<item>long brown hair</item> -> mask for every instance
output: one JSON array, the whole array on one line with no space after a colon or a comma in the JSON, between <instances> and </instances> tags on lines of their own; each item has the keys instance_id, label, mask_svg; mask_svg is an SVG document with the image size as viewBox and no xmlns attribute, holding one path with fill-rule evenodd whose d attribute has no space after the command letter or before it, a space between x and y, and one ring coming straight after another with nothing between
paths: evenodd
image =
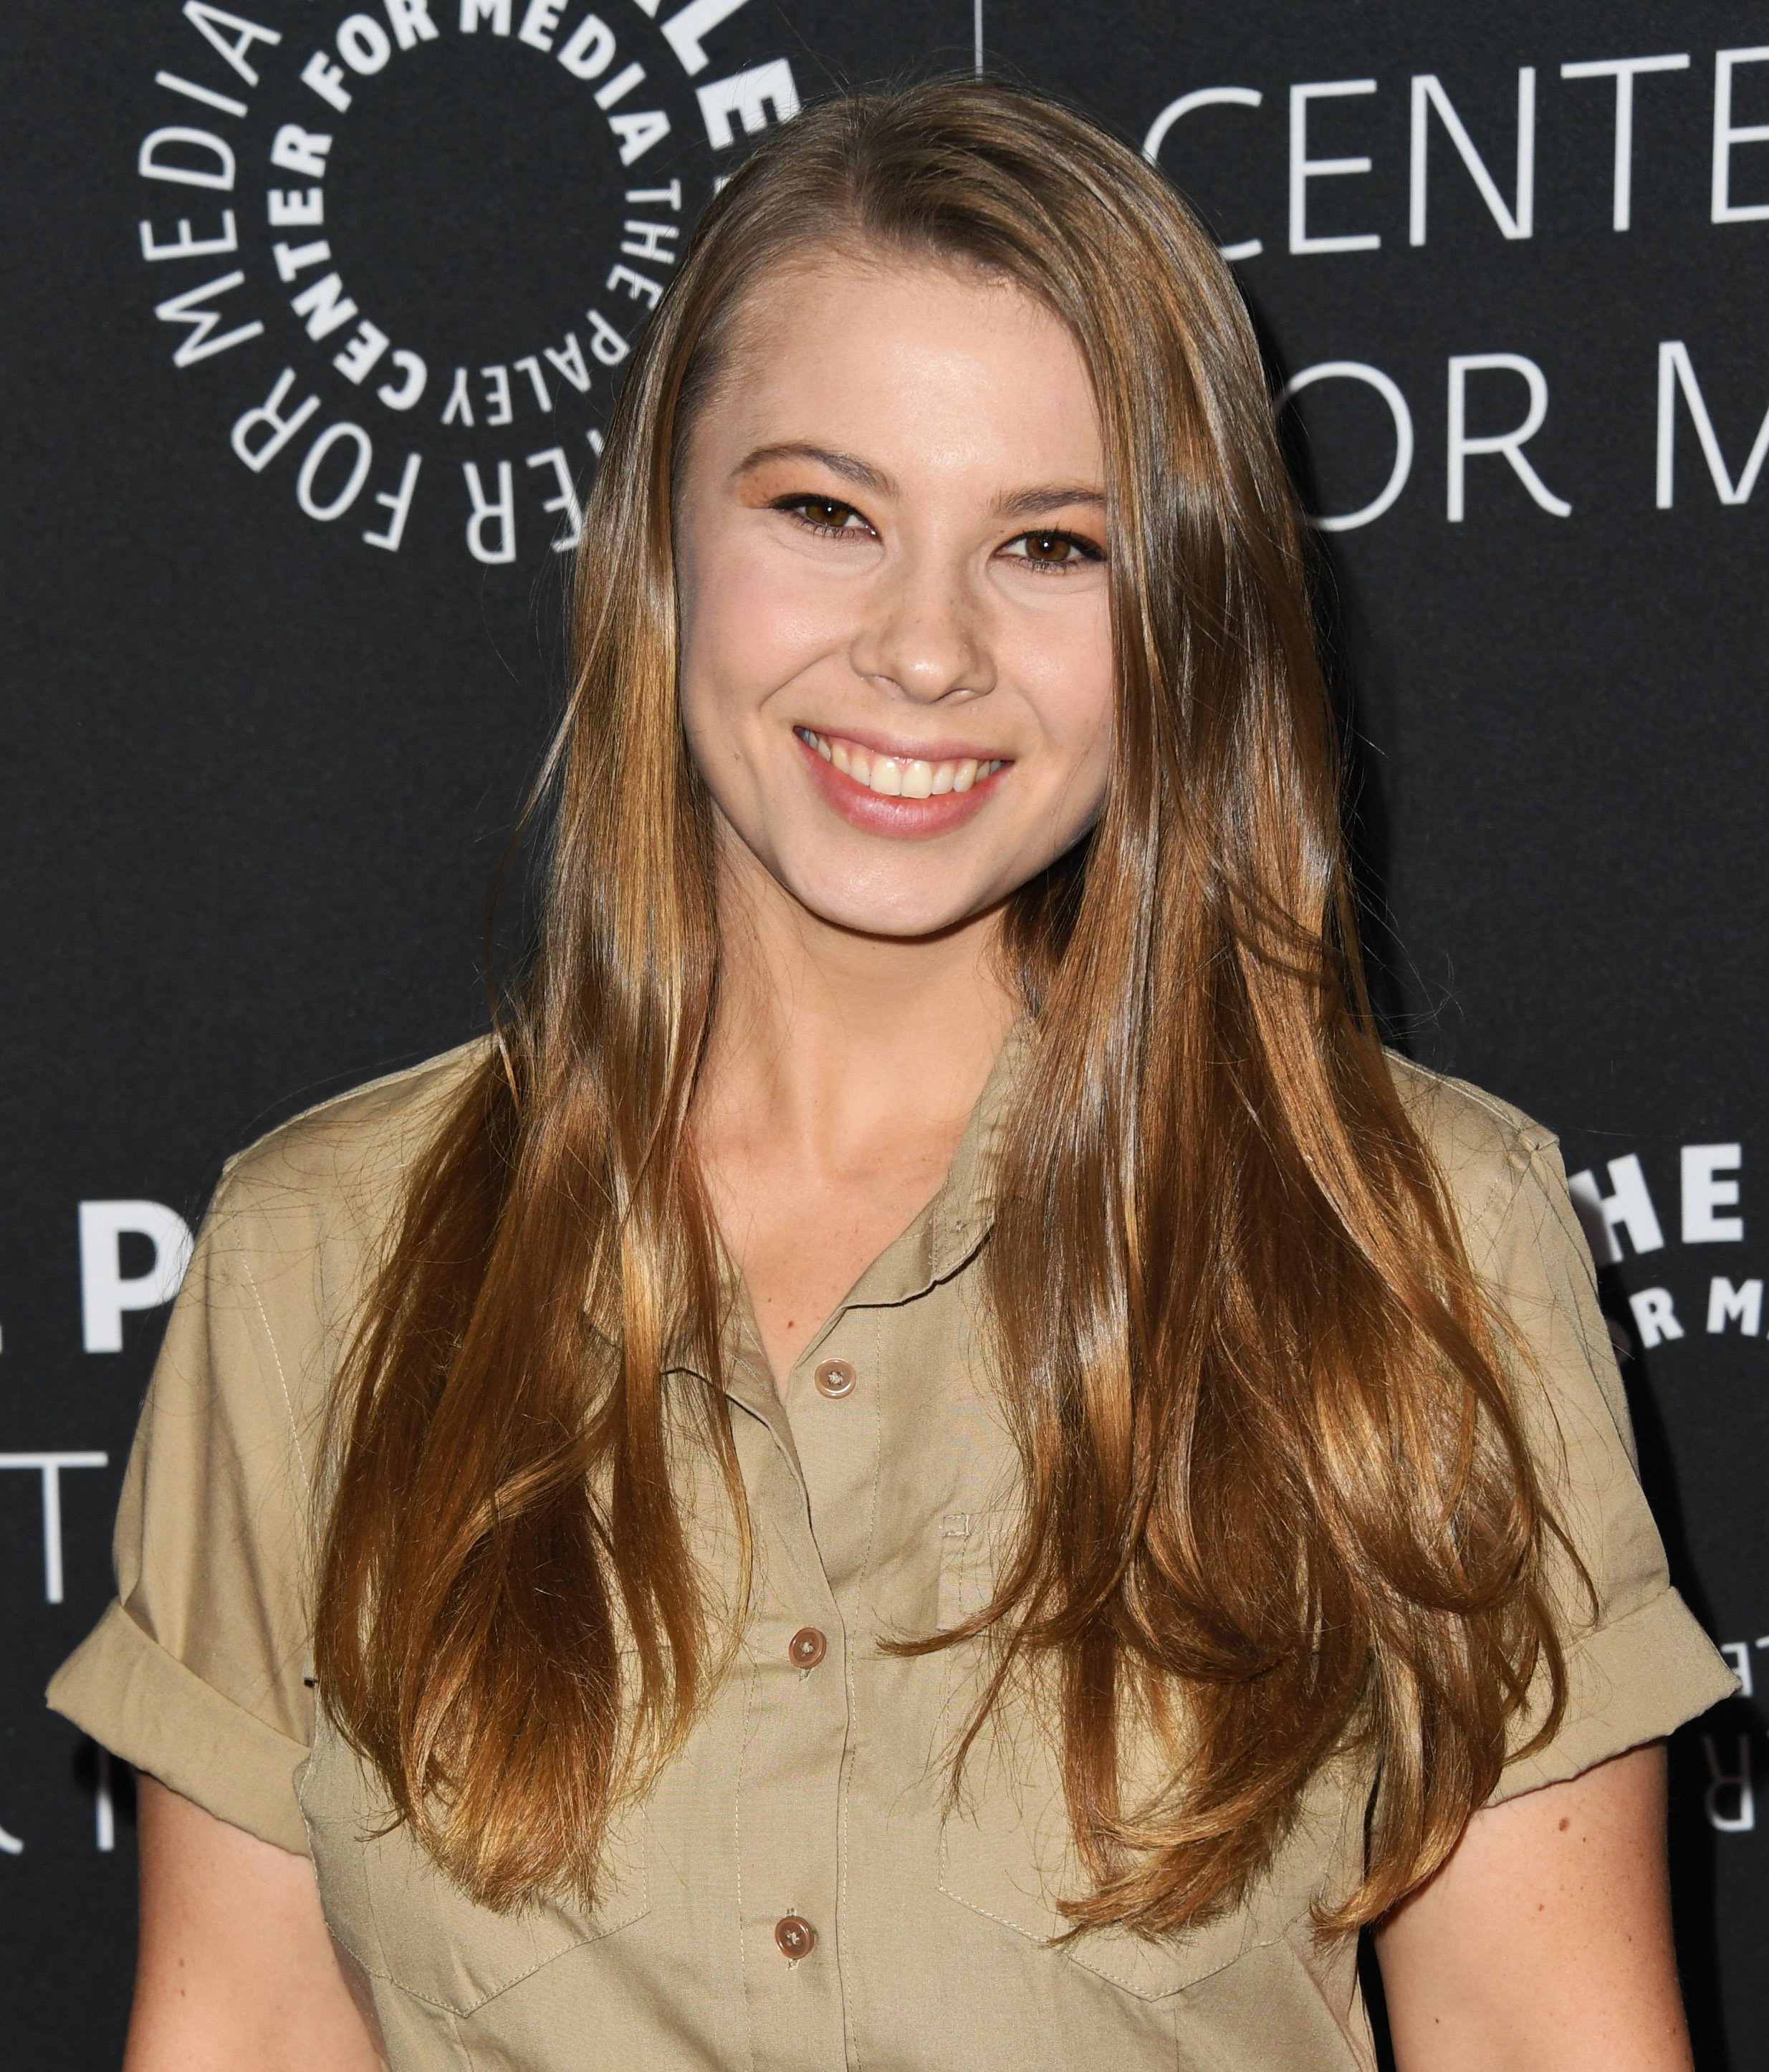
<instances>
[{"instance_id":1,"label":"long brown hair","mask_svg":"<svg viewBox=\"0 0 1769 2072\"><path fill-rule=\"evenodd\" d=\"M1546 1521L1489 1316L1431 1158L1400 1102L1364 995L1339 824L1339 760L1308 600L1304 541L1253 331L1209 236L1154 171L1090 122L1024 90L955 80L813 107L771 138L708 208L640 347L611 421L578 562L571 697L542 779L551 848L540 944L492 1048L416 1172L354 1344L341 1404L317 1618L323 1700L437 1861L480 1901L504 1908L551 1886L591 1896L605 1820L680 1745L744 1615L747 1517L720 1388L718 1252L688 1124L718 976L710 807L678 721L671 487L681 443L721 376L745 291L784 259L834 249L979 266L1035 295L1070 328L1092 372L1106 455L1117 699L1115 759L1102 820L1082 847L1009 902L1002 944L1038 1033L999 1153L986 1264L998 1388L1023 1456L1026 1525L993 1603L959 1632L991 1634L999 1694L1028 1663L1055 1695L1071 1822L1093 1885L1072 1918L1164 1932L1232 1903L1281 1837L1310 1778L1331 1754L1360 1745L1379 1780L1363 1884L1323 1910L1329 1928L1375 1918L1439 1864L1500 1774L1509 1724L1540 1674L1557 1720L1564 1677L1542 1572ZM679 1341L712 1379L687 1404L730 1495L734 1577L700 1573L682 1523L662 1369ZM1121 1803L1119 1752L1129 1718L1183 1715L1172 1787L1152 1804Z\"/></svg>"}]
</instances>

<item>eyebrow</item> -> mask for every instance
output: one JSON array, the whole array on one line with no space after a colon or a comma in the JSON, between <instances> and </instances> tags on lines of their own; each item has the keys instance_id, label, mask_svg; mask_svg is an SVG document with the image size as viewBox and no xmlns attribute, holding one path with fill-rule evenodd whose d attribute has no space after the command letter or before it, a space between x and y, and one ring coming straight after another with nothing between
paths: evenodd
<instances>
[{"instance_id":1,"label":"eyebrow","mask_svg":"<svg viewBox=\"0 0 1769 2072\"><path fill-rule=\"evenodd\" d=\"M821 465L845 481L866 490L887 495L895 494L898 487L893 479L885 471L854 455L804 442L787 442L757 448L747 455L734 472L739 476L768 462L782 460L809 461Z\"/></svg>"},{"instance_id":2,"label":"eyebrow","mask_svg":"<svg viewBox=\"0 0 1769 2072\"><path fill-rule=\"evenodd\" d=\"M821 465L844 481L865 490L888 495L896 495L899 487L889 473L853 454L805 442L782 442L755 449L744 458L734 472L738 477L771 462L799 460ZM998 497L993 507L997 516L1005 519L1032 518L1047 512L1078 504L1104 506L1104 491L1089 484L1059 483L1031 487Z\"/></svg>"},{"instance_id":3,"label":"eyebrow","mask_svg":"<svg viewBox=\"0 0 1769 2072\"><path fill-rule=\"evenodd\" d=\"M1000 516L1009 519L1033 517L1046 512L1077 504L1105 506L1105 500L1103 491L1095 487L1074 484L1056 484L1023 489L998 499L994 508Z\"/></svg>"}]
</instances>

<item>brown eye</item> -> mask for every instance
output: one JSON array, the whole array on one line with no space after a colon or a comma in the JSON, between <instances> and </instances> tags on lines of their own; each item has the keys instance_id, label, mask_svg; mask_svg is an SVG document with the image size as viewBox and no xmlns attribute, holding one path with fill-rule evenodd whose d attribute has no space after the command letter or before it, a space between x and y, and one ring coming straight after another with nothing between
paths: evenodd
<instances>
[{"instance_id":1,"label":"brown eye","mask_svg":"<svg viewBox=\"0 0 1769 2072\"><path fill-rule=\"evenodd\" d=\"M1066 531L1052 528L1026 532L1006 543L1002 551L1014 559L1051 572L1069 573L1104 561L1104 550L1086 538Z\"/></svg>"},{"instance_id":2,"label":"brown eye","mask_svg":"<svg viewBox=\"0 0 1769 2072\"><path fill-rule=\"evenodd\" d=\"M1041 562L1063 564L1076 556L1076 542L1067 535L1056 532L1030 533L1024 537L1027 558Z\"/></svg>"},{"instance_id":3,"label":"brown eye","mask_svg":"<svg viewBox=\"0 0 1769 2072\"><path fill-rule=\"evenodd\" d=\"M808 498L800 501L796 507L800 515L812 525L829 529L842 529L853 515L853 508L836 500L819 498Z\"/></svg>"}]
</instances>

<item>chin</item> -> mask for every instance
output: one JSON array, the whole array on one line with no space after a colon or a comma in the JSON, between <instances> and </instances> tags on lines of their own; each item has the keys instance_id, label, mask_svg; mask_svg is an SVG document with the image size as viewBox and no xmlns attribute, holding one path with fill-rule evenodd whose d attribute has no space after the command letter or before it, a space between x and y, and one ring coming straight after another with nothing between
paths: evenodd
<instances>
[{"instance_id":1,"label":"chin","mask_svg":"<svg viewBox=\"0 0 1769 2072\"><path fill-rule=\"evenodd\" d=\"M898 895L882 894L877 886L850 888L799 883L791 887L796 898L816 918L830 926L875 937L908 941L936 935L973 919L991 902L985 898L954 898L950 887L904 892Z\"/></svg>"}]
</instances>

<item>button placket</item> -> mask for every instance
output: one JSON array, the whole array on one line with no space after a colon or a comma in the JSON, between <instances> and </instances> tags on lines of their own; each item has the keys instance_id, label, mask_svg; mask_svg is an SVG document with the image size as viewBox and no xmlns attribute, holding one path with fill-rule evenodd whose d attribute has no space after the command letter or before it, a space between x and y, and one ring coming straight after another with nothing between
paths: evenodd
<instances>
[{"instance_id":1,"label":"button placket","mask_svg":"<svg viewBox=\"0 0 1769 2072\"><path fill-rule=\"evenodd\" d=\"M755 2061L789 2072L820 2072L845 2062L845 2009L837 1922L841 1775L849 1729L848 1695L841 1670L846 1632L812 1515L818 1476L806 1473L804 1442L813 1425L823 1428L817 1454L852 1444L854 1406L841 1402L859 1379L853 1365L821 1359L821 1347L795 1367L779 1418L790 1434L781 1450L793 1468L793 1489L777 1477L769 1486L780 1503L770 1522L767 1581L755 1605L759 1646L746 1651L755 1668L759 1729L749 1740L738 1822L742 1902L747 1900L746 1991Z\"/></svg>"},{"instance_id":2,"label":"button placket","mask_svg":"<svg viewBox=\"0 0 1769 2072\"><path fill-rule=\"evenodd\" d=\"M754 1744L741 1815L743 1892L760 1902L749 1915L748 2000L759 2058L791 2072L843 2062L849 1982L841 1948L846 1783L852 1754L854 1691L848 1664L875 1515L878 1469L878 1319L844 1310L832 1317L792 1373L783 1400L800 1498L775 1523L785 1544L761 1610L759 1696L771 1717ZM782 2045L781 2023L792 2029L791 2045Z\"/></svg>"}]
</instances>

